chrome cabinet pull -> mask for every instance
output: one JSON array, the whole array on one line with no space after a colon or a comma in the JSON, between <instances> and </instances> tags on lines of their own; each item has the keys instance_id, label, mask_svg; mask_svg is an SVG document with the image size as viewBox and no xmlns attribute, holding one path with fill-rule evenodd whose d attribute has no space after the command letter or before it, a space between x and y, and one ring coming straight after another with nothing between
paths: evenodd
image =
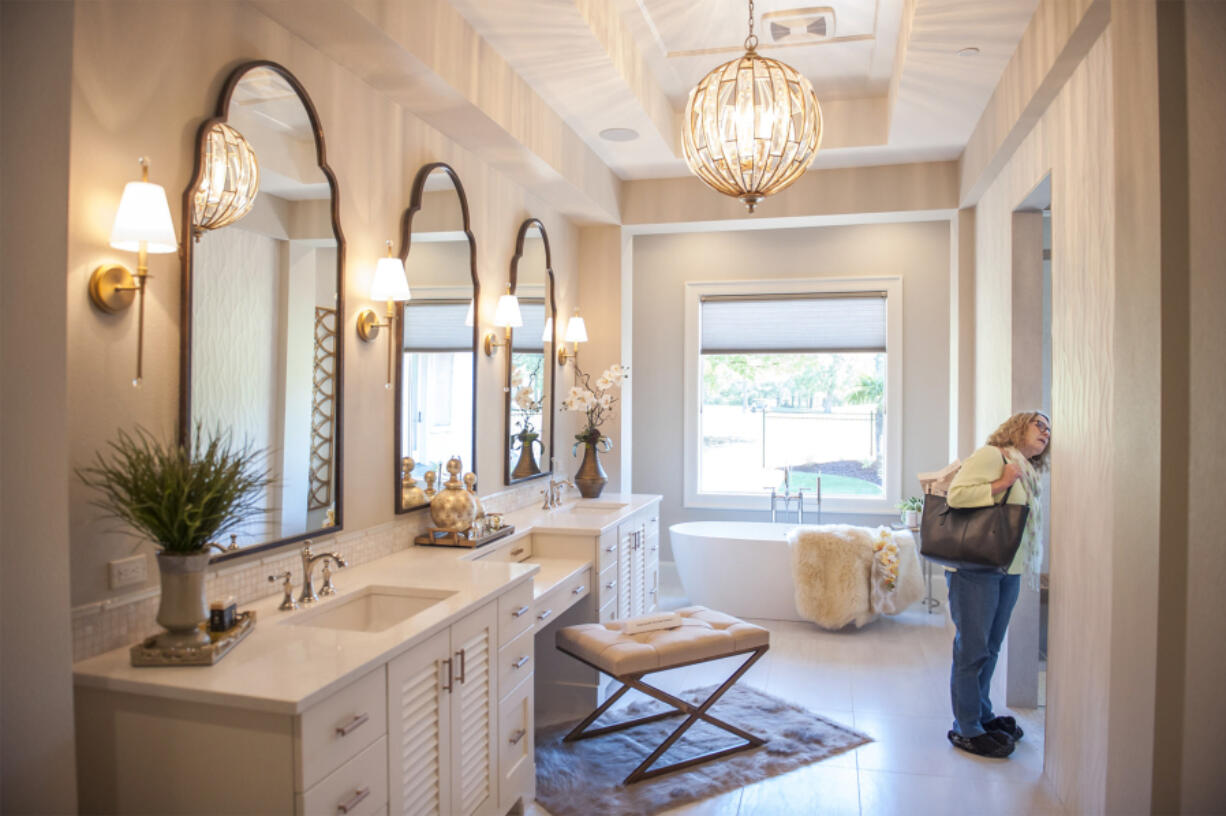
<instances>
[{"instance_id":1,"label":"chrome cabinet pull","mask_svg":"<svg viewBox=\"0 0 1226 816\"><path fill-rule=\"evenodd\" d=\"M530 660L530 656L524 655L517 660L512 663L512 669L518 669L525 665Z\"/></svg>"},{"instance_id":2,"label":"chrome cabinet pull","mask_svg":"<svg viewBox=\"0 0 1226 816\"><path fill-rule=\"evenodd\" d=\"M516 744L523 739L526 734L526 729L519 729L513 733L509 739L509 744Z\"/></svg>"},{"instance_id":3,"label":"chrome cabinet pull","mask_svg":"<svg viewBox=\"0 0 1226 816\"><path fill-rule=\"evenodd\" d=\"M581 594L587 589L585 585L581 585L573 589L572 594L576 595Z\"/></svg>"},{"instance_id":4,"label":"chrome cabinet pull","mask_svg":"<svg viewBox=\"0 0 1226 816\"><path fill-rule=\"evenodd\" d=\"M336 727L336 733L343 737L347 736L369 720L369 714L365 712L354 716L352 720L345 725Z\"/></svg>"},{"instance_id":5,"label":"chrome cabinet pull","mask_svg":"<svg viewBox=\"0 0 1226 816\"><path fill-rule=\"evenodd\" d=\"M453 672L452 659L448 658L440 661L440 664L446 664L446 681L442 684L441 689L451 693L453 684Z\"/></svg>"},{"instance_id":6,"label":"chrome cabinet pull","mask_svg":"<svg viewBox=\"0 0 1226 816\"><path fill-rule=\"evenodd\" d=\"M615 552L616 550L616 545L610 545L604 548L605 552Z\"/></svg>"},{"instance_id":7,"label":"chrome cabinet pull","mask_svg":"<svg viewBox=\"0 0 1226 816\"><path fill-rule=\"evenodd\" d=\"M464 684L466 681L466 656L465 649L462 649L455 653L459 659L459 675L458 680L460 684Z\"/></svg>"},{"instance_id":8,"label":"chrome cabinet pull","mask_svg":"<svg viewBox=\"0 0 1226 816\"><path fill-rule=\"evenodd\" d=\"M551 608L545 610L537 616L537 621L543 621L552 615L553 611Z\"/></svg>"},{"instance_id":9,"label":"chrome cabinet pull","mask_svg":"<svg viewBox=\"0 0 1226 816\"><path fill-rule=\"evenodd\" d=\"M353 810L359 804L369 796L371 790L367 785L356 789L353 795L347 801L337 804L338 812L342 814L346 814Z\"/></svg>"},{"instance_id":10,"label":"chrome cabinet pull","mask_svg":"<svg viewBox=\"0 0 1226 816\"><path fill-rule=\"evenodd\" d=\"M529 607L525 605L515 610L511 613L513 618L518 618L529 611Z\"/></svg>"},{"instance_id":11,"label":"chrome cabinet pull","mask_svg":"<svg viewBox=\"0 0 1226 816\"><path fill-rule=\"evenodd\" d=\"M521 555L526 551L523 547L519 547L511 550L510 555L514 557Z\"/></svg>"},{"instance_id":12,"label":"chrome cabinet pull","mask_svg":"<svg viewBox=\"0 0 1226 816\"><path fill-rule=\"evenodd\" d=\"M615 588L616 587L616 583L615 581L611 581L605 584L605 588L611 590Z\"/></svg>"}]
</instances>

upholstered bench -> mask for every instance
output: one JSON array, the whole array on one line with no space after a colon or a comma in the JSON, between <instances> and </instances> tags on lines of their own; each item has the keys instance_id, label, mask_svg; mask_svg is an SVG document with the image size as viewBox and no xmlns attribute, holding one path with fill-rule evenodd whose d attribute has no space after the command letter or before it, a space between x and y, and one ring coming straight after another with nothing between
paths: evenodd
<instances>
[{"instance_id":1,"label":"upholstered bench","mask_svg":"<svg viewBox=\"0 0 1226 816\"><path fill-rule=\"evenodd\" d=\"M691 606L676 611L681 617L681 626L629 635L623 632L623 622L568 626L557 631L556 643L559 650L616 679L623 685L567 735L565 741L589 738L673 716L689 715L623 782L628 784L765 744L766 740L710 715L707 710L742 677L769 648L769 630L701 606ZM644 682L642 678L647 674L737 655L747 655L746 661L700 705L695 706ZM744 743L652 769L652 765L693 725L700 719L740 737ZM587 729L632 687L671 706L672 710L590 730Z\"/></svg>"}]
</instances>

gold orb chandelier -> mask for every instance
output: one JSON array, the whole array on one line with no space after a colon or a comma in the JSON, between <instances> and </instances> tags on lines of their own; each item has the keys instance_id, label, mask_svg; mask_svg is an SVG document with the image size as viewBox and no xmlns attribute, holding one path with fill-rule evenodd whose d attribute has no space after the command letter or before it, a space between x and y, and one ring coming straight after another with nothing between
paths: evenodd
<instances>
[{"instance_id":1,"label":"gold orb chandelier","mask_svg":"<svg viewBox=\"0 0 1226 816\"><path fill-rule=\"evenodd\" d=\"M715 191L740 199L751 213L763 198L789 186L807 170L820 146L822 127L821 107L809 81L788 65L756 54L757 38L754 34L754 3L749 0L749 34L745 41L745 54L710 71L689 94L682 131L684 158L690 170Z\"/></svg>"},{"instance_id":2,"label":"gold orb chandelier","mask_svg":"<svg viewBox=\"0 0 1226 816\"><path fill-rule=\"evenodd\" d=\"M202 148L202 177L194 196L193 217L193 231L197 241L205 231L220 228L237 221L248 213L254 205L259 185L259 170L257 158L249 143L237 130L225 123L217 122L212 125L204 140Z\"/></svg>"}]
</instances>

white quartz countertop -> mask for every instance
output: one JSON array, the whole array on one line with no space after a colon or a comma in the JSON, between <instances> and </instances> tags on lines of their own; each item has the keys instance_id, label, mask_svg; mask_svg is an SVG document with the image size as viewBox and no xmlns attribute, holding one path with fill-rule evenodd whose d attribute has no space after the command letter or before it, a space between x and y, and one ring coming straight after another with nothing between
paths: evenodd
<instances>
[{"instance_id":1,"label":"white quartz countertop","mask_svg":"<svg viewBox=\"0 0 1226 816\"><path fill-rule=\"evenodd\" d=\"M242 607L257 612L256 629L212 667L131 667L128 646L74 664L74 682L80 686L285 714L297 714L437 632L543 570L542 577L557 579L585 566L579 563L551 564L547 562L468 561L471 550L415 546L386 557L333 573L337 594L293 612L280 612L281 592ZM297 625L294 621L327 605L338 605L370 585L451 592L438 603L380 632L366 632ZM579 500L549 512L530 507L503 516L516 527L516 538L528 533L597 535L661 497L655 495L607 494L596 500ZM300 570L294 570L295 597L301 588ZM554 582L542 579L537 595ZM317 571L316 586L323 581Z\"/></svg>"}]
</instances>

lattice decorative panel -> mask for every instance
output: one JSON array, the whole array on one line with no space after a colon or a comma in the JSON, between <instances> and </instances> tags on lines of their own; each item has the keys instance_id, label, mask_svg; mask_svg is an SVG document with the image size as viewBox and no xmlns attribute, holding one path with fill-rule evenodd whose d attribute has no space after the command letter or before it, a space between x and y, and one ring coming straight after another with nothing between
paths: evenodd
<instances>
[{"instance_id":1,"label":"lattice decorative panel","mask_svg":"<svg viewBox=\"0 0 1226 816\"><path fill-rule=\"evenodd\" d=\"M335 401L337 313L335 309L316 307L314 327L314 355L311 428L311 452L309 490L309 510L330 508L333 502L332 487L334 469Z\"/></svg>"}]
</instances>

